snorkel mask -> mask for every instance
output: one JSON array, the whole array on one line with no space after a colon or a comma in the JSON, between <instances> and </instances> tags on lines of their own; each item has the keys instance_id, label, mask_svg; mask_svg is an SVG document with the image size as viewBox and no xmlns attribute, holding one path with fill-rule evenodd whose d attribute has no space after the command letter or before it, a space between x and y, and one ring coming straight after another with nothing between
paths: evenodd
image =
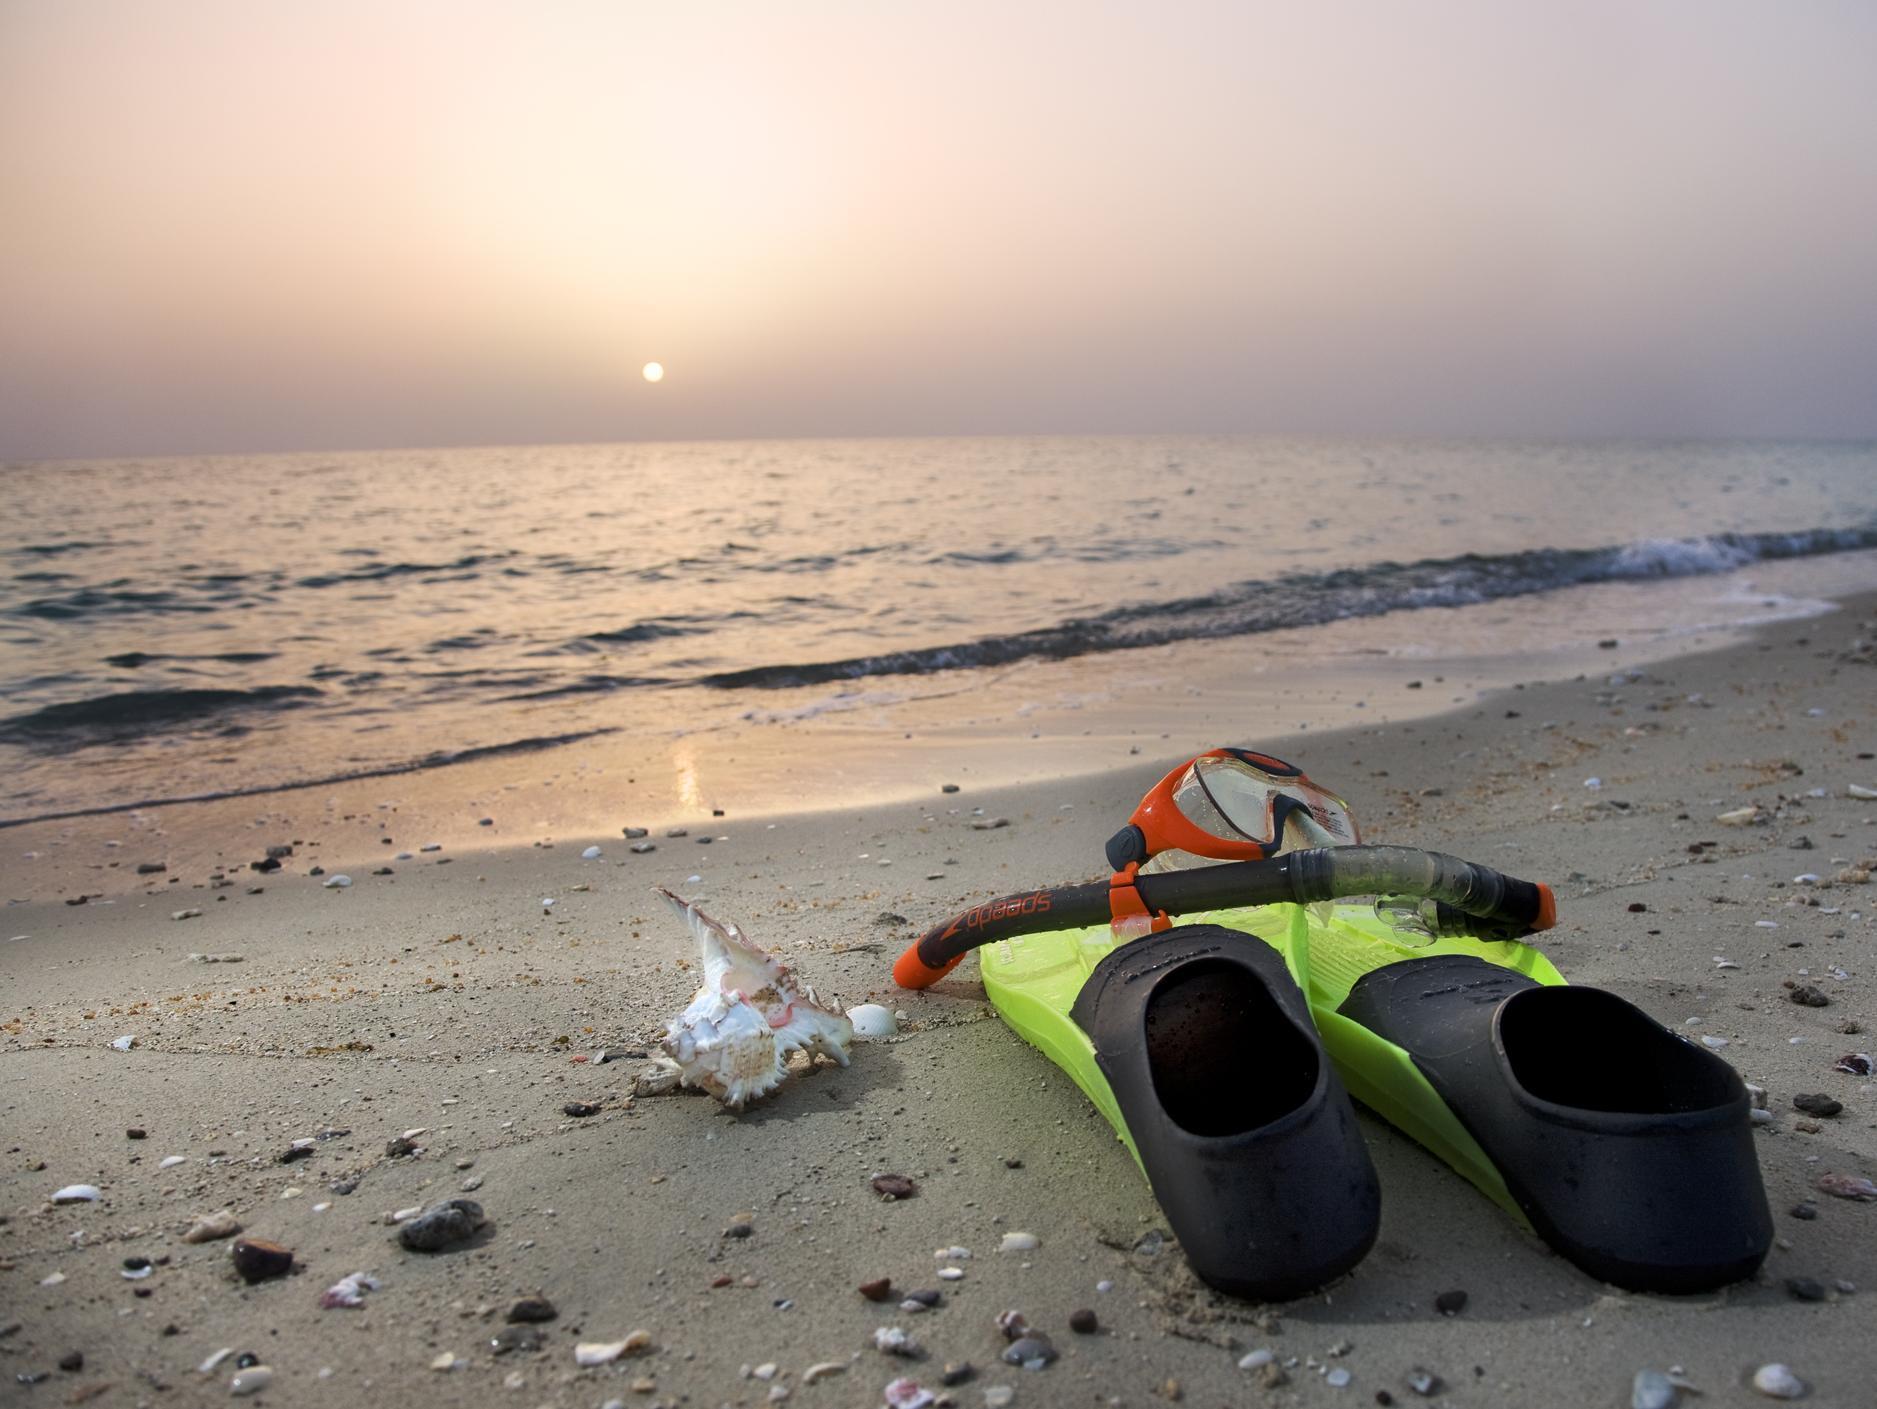
<instances>
[{"instance_id":1,"label":"snorkel mask","mask_svg":"<svg viewBox=\"0 0 1877 1409\"><path fill-rule=\"evenodd\" d=\"M1247 749L1217 747L1170 771L1150 790L1122 828L1106 844L1106 857L1115 872L1134 865L1149 873L1228 861L1261 860L1304 848L1360 844L1357 826L1342 799L1313 783L1299 768L1265 754Z\"/></svg>"}]
</instances>

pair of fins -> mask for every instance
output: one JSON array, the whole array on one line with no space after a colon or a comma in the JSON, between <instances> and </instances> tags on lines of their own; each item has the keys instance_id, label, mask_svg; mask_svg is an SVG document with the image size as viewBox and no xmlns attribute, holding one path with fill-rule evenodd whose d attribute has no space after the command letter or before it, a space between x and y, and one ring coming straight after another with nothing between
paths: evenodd
<instances>
[{"instance_id":1,"label":"pair of fins","mask_svg":"<svg viewBox=\"0 0 1877 1409\"><path fill-rule=\"evenodd\" d=\"M1446 938L1415 947L1366 908L1278 905L1214 913L1128 943L1103 926L996 940L980 951L983 984L1004 1021L1068 1072L1133 1152L1197 1275L1224 1293L1268 1302L1298 1297L1349 1271L1371 1248L1379 1227L1380 1187L1350 1103L1351 1095L1445 1161L1515 1219L1588 1274L1627 1289L1680 1294L1707 1291L1754 1274L1774 1232L1752 1140L1747 1090L1732 1067L1607 991L1568 984L1540 951L1518 943Z\"/></svg>"}]
</instances>

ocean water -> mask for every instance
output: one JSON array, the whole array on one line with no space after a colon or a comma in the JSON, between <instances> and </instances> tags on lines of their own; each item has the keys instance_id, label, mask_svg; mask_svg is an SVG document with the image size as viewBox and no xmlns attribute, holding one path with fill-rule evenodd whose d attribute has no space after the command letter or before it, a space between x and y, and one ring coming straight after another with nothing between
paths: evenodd
<instances>
[{"instance_id":1,"label":"ocean water","mask_svg":"<svg viewBox=\"0 0 1877 1409\"><path fill-rule=\"evenodd\" d=\"M1538 598L1588 584L1682 580L1773 560L1818 559L1877 548L1877 444L1556 444L1209 437L1057 437L570 446L10 465L0 476L0 823L182 798L278 788L555 744L604 732L648 733L775 716L776 700L806 701L894 681L1476 603Z\"/></svg>"}]
</instances>

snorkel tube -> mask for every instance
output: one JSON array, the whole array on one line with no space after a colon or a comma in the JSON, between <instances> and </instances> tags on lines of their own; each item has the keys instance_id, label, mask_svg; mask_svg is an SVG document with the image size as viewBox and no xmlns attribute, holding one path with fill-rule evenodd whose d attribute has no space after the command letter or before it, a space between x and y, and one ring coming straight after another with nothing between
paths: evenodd
<instances>
[{"instance_id":1,"label":"snorkel tube","mask_svg":"<svg viewBox=\"0 0 1877 1409\"><path fill-rule=\"evenodd\" d=\"M1269 859L1234 862L1191 870L1142 875L1132 863L1106 881L1013 894L973 907L929 929L894 964L894 979L902 988L924 989L942 978L974 948L1013 936L1151 915L1154 929L1165 928L1172 916L1232 907L1284 903L1306 904L1361 895L1407 896L1433 902L1431 915L1424 907L1421 919L1436 935L1467 935L1487 941L1516 939L1549 928L1556 923L1556 899L1548 885L1512 878L1490 868L1436 852L1407 847L1352 845L1292 851Z\"/></svg>"}]
</instances>

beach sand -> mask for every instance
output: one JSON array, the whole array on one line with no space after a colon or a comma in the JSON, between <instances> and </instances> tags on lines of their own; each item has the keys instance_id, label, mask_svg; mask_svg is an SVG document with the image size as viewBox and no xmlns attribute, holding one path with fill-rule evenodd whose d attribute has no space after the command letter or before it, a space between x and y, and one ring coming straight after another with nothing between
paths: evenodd
<instances>
[{"instance_id":1,"label":"beach sand","mask_svg":"<svg viewBox=\"0 0 1877 1409\"><path fill-rule=\"evenodd\" d=\"M842 768L838 721L789 735L794 767L766 774L770 811L705 786L684 818L634 803L625 760L564 781L562 811L538 788L542 760L8 831L1 844L0 1023L0 1367L8 1403L202 1404L226 1399L236 1357L195 1369L223 1347L272 1367L259 1403L600 1404L873 1406L902 1374L972 1409L1012 1389L1019 1404L1288 1404L1623 1405L1637 1370L1678 1368L1712 1406L1763 1402L1745 1378L1767 1361L1789 1364L1821 1406L1877 1403L1867 1301L1877 1295L1877 1207L1815 1192L1821 1173L1877 1174L1877 1101L1871 1082L1832 1070L1839 1055L1872 1048L1875 889L1837 877L1877 851L1877 763L1877 597L1718 650L1646 663L1586 643L1583 676L1467 697L1453 711L1334 731L1193 738L1200 715L1156 731L1148 696L1124 719L1057 715L961 758L936 727L903 746L896 800L826 811L774 810L776 788L800 786L820 737ZM1579 1273L1412 1142L1363 1115L1384 1198L1380 1242L1350 1277L1302 1301L1262 1308L1210 1295L1188 1272L1143 1178L1070 1080L996 1020L970 962L925 995L894 990L890 962L924 926L990 895L1098 875L1102 843L1161 772L1197 747L1228 742L1271 747L1347 798L1370 840L1434 847L1557 887L1561 922L1542 945L1572 980L1611 988L1683 1033L1726 1039L1722 1055L1767 1092L1773 1119L1755 1132L1778 1240L1755 1281L1692 1299L1626 1294ZM641 1060L575 1061L601 1049L640 1051L694 988L692 940L649 893L655 883L700 895L842 1005L880 1001L904 1013L898 1038L856 1045L850 1067L806 1073L740 1116L697 1094L631 1098ZM386 1215L455 1196L478 1199L491 1222L469 1244L431 1255L402 1250ZM294 1253L291 1275L245 1285L224 1241L183 1242L192 1220L221 1209ZM1062 1358L1037 1372L1001 1365L996 1315L1014 1307L1052 1338ZM641 1331L650 1351L581 1369L573 1347ZM853 798L891 765L891 741L872 737L838 793ZM855 1291L874 1278L944 1296L916 1315ZM358 1309L320 1309L323 1290L354 1271L381 1279ZM512 1302L539 1294L559 1316L517 1332L495 1353ZM872 1348L878 1327L902 1326L928 1353L914 1362ZM1272 1350L1288 1381L1270 1388L1236 1361L1258 1347ZM690 741L704 769L727 748L762 749L756 734ZM1812 1121L1791 1106L1796 1092L1828 1092L1844 1112ZM869 1184L880 1171L910 1176L918 1196L888 1203ZM603 835L567 830L610 793L620 801ZM277 873L247 869L277 842L295 847ZM103 1199L54 1207L53 1191L82 1182ZM628 853L625 824L651 826L655 852ZM1754 803L1761 825L1724 827L1716 815ZM1789 1001L1793 982L1824 990L1822 1009ZM999 1253L1009 1231L1035 1234L1035 1251ZM968 1383L939 1386L953 1362L977 1367ZM1096 1335L1068 1328L1080 1308L1098 1314ZM1439 1378L1430 1399L1409 1387L1417 1369ZM1812 1279L1825 1299L1801 1300L1788 1279ZM1434 1307L1451 1290L1468 1294L1458 1315ZM314 864L355 883L328 890Z\"/></svg>"}]
</instances>

